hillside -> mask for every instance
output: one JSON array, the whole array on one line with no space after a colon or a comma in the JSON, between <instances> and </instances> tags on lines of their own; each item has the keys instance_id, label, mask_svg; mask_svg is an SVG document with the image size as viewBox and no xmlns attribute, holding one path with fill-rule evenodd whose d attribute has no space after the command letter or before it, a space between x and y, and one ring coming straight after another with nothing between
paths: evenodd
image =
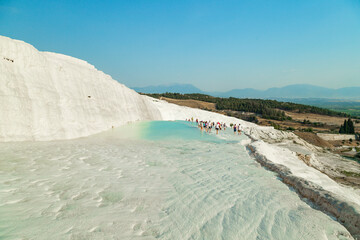
<instances>
[{"instance_id":1,"label":"hillside","mask_svg":"<svg viewBox=\"0 0 360 240\"><path fill-rule=\"evenodd\" d=\"M160 100L164 100L170 103L173 103L182 106L187 106L187 107L203 109L205 110L216 111L216 104L214 103L201 101L197 100L189 99L175 99L163 97L160 97Z\"/></svg>"},{"instance_id":2,"label":"hillside","mask_svg":"<svg viewBox=\"0 0 360 240\"><path fill-rule=\"evenodd\" d=\"M360 117L360 101L358 100L335 99L325 98L300 98L296 99L282 98L274 98L274 100L291 102L308 105L316 106L318 107L330 109L336 111L343 112L355 117Z\"/></svg>"},{"instance_id":3,"label":"hillside","mask_svg":"<svg viewBox=\"0 0 360 240\"><path fill-rule=\"evenodd\" d=\"M31 45L24 42L0 36L0 141L46 140L61 139L66 139L86 136L122 125L130 121L160 119L161 115L156 107L134 91L112 79L109 75L103 73L85 61L68 56L47 52L40 52Z\"/></svg>"},{"instance_id":4,"label":"hillside","mask_svg":"<svg viewBox=\"0 0 360 240\"><path fill-rule=\"evenodd\" d=\"M214 97L212 96L201 94L190 94L168 93L162 94L146 94L152 97L157 98L165 97L175 99L189 99L196 100L213 103L215 104L217 110L228 110L237 111L252 112L260 115L264 118L272 119L277 120L286 120L287 118L284 113L284 111L288 111L302 113L312 113L329 116L350 117L347 114L326 109L307 105L293 103L287 102L281 102L274 100L251 99L227 98Z\"/></svg>"}]
</instances>

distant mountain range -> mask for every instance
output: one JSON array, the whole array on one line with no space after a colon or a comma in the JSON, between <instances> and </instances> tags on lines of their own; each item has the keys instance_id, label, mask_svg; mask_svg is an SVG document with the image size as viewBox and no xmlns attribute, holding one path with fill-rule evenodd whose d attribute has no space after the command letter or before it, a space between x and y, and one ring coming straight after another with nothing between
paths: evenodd
<instances>
[{"instance_id":1,"label":"distant mountain range","mask_svg":"<svg viewBox=\"0 0 360 240\"><path fill-rule=\"evenodd\" d=\"M133 87L134 90L138 92L145 93L163 93L167 92L178 93L186 94L187 93L204 93L203 91L198 88L197 88L191 84L171 84L169 85L147 86L148 87Z\"/></svg>"},{"instance_id":2,"label":"distant mountain range","mask_svg":"<svg viewBox=\"0 0 360 240\"><path fill-rule=\"evenodd\" d=\"M328 88L305 84L301 84L289 85L284 87L276 88L270 88L266 90L258 90L251 88L239 89L235 89L225 92L205 92L194 86L190 84L172 84L170 85L165 85L153 86L138 88L133 88L136 92L151 93L158 93L173 92L185 94L186 93L200 93L220 97L254 98L269 99L280 99L284 98L288 99L299 98L316 98L339 99L360 99L360 87L350 87L335 89Z\"/></svg>"}]
</instances>

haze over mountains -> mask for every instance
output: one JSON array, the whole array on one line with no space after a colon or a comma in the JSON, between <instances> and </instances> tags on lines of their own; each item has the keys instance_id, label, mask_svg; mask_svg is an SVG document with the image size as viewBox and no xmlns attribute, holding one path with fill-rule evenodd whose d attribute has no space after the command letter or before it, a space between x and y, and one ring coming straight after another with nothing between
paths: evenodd
<instances>
[{"instance_id":1,"label":"haze over mountains","mask_svg":"<svg viewBox=\"0 0 360 240\"><path fill-rule=\"evenodd\" d=\"M180 84L174 83L176 84L167 84L154 86L140 87L133 87L134 90L138 92L147 93L158 93L173 92L185 94L188 93L203 93L203 91L196 87L191 84Z\"/></svg>"},{"instance_id":2,"label":"haze over mountains","mask_svg":"<svg viewBox=\"0 0 360 240\"><path fill-rule=\"evenodd\" d=\"M138 92L149 93L163 93L167 92L188 93L201 93L221 97L253 98L273 98L277 99L284 98L288 99L297 98L316 98L339 99L360 99L360 87L348 87L336 89L329 88L305 84L301 84L289 85L284 87L276 88L270 88L266 90L258 90L251 88L239 89L235 89L225 92L206 92L201 90L190 84L172 84L170 85L163 85L143 87L139 88L136 87L132 88Z\"/></svg>"}]
</instances>

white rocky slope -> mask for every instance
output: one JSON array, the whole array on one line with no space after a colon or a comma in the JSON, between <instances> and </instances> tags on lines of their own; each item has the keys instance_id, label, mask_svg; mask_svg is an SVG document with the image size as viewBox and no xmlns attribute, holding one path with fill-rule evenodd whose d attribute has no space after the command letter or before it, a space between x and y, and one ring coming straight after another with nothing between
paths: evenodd
<instances>
[{"instance_id":1,"label":"white rocky slope","mask_svg":"<svg viewBox=\"0 0 360 240\"><path fill-rule=\"evenodd\" d=\"M100 132L123 124L129 122L140 120L160 119L160 112L151 104L134 91L115 81L109 76L98 70L93 66L84 61L64 55L46 52L40 52L27 43L0 36L0 141L47 140L76 138Z\"/></svg>"},{"instance_id":2,"label":"white rocky slope","mask_svg":"<svg viewBox=\"0 0 360 240\"><path fill-rule=\"evenodd\" d=\"M285 183L295 188L299 194L309 199L319 207L337 218L353 235L356 239L360 239L360 191L344 186L340 185L332 179L318 170L308 165L296 155L299 153L306 152L311 153L311 161L316 161L315 153L321 152L321 149L306 142L291 132L278 131L271 127L264 127L240 120L215 113L202 110L178 106L159 100L147 98L155 104L160 111L164 120L170 120L183 119L192 117L204 120L208 120L224 122L228 125L231 123L241 124L242 129L249 137L251 140L241 143L247 147L260 164L273 171L277 172ZM226 160L226 155L223 159Z\"/></svg>"},{"instance_id":3,"label":"white rocky slope","mask_svg":"<svg viewBox=\"0 0 360 240\"><path fill-rule=\"evenodd\" d=\"M265 165L280 174L284 181L298 189L301 194L310 198L319 205L326 202L330 192L331 200L329 204L322 204L323 208L341 219L354 234L360 234L359 228L360 222L360 198L357 193L340 185L317 170L312 168L297 158L295 152L280 146L276 146L268 143L292 141L296 140L311 151L316 151L316 147L307 144L292 133L278 131L269 127L263 127L219 114L202 110L179 106L137 94L136 92L113 80L110 76L103 73L84 61L60 54L40 52L30 45L23 42L0 36L0 141L49 140L77 138L97 133L130 122L141 120L181 120L192 117L207 120L241 124L243 130L252 140L244 144L255 151L254 155ZM349 209L341 207L343 201L351 203ZM306 181L302 185L294 186L302 181Z\"/></svg>"},{"instance_id":4,"label":"white rocky slope","mask_svg":"<svg viewBox=\"0 0 360 240\"><path fill-rule=\"evenodd\" d=\"M245 130L255 138L259 138L261 135L278 140L284 138L283 133L267 127L262 127L233 118L202 110L178 106L141 95L114 80L109 76L98 70L93 66L82 60L60 54L39 51L29 44L24 42L0 36L0 141L49 140L68 139L86 136L131 122L141 120L182 120L191 117L207 120L227 122L240 122Z\"/></svg>"}]
</instances>

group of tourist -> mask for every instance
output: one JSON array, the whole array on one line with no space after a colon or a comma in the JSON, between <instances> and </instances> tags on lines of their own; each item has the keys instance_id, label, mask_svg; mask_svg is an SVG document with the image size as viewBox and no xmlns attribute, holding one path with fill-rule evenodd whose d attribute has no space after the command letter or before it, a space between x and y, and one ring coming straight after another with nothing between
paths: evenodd
<instances>
[{"instance_id":1,"label":"group of tourist","mask_svg":"<svg viewBox=\"0 0 360 240\"><path fill-rule=\"evenodd\" d=\"M207 133L211 133L211 132L213 128L216 130L216 134L220 133L218 132L222 130L224 130L225 131L227 127L226 123L218 122L207 121L203 121L196 119L197 126L201 129L201 131L205 130ZM240 124L230 124L232 125L231 127L233 130L235 135L236 134L241 135L241 133ZM186 121L189 121L193 122L195 120L192 118L190 119L186 119Z\"/></svg>"}]
</instances>

